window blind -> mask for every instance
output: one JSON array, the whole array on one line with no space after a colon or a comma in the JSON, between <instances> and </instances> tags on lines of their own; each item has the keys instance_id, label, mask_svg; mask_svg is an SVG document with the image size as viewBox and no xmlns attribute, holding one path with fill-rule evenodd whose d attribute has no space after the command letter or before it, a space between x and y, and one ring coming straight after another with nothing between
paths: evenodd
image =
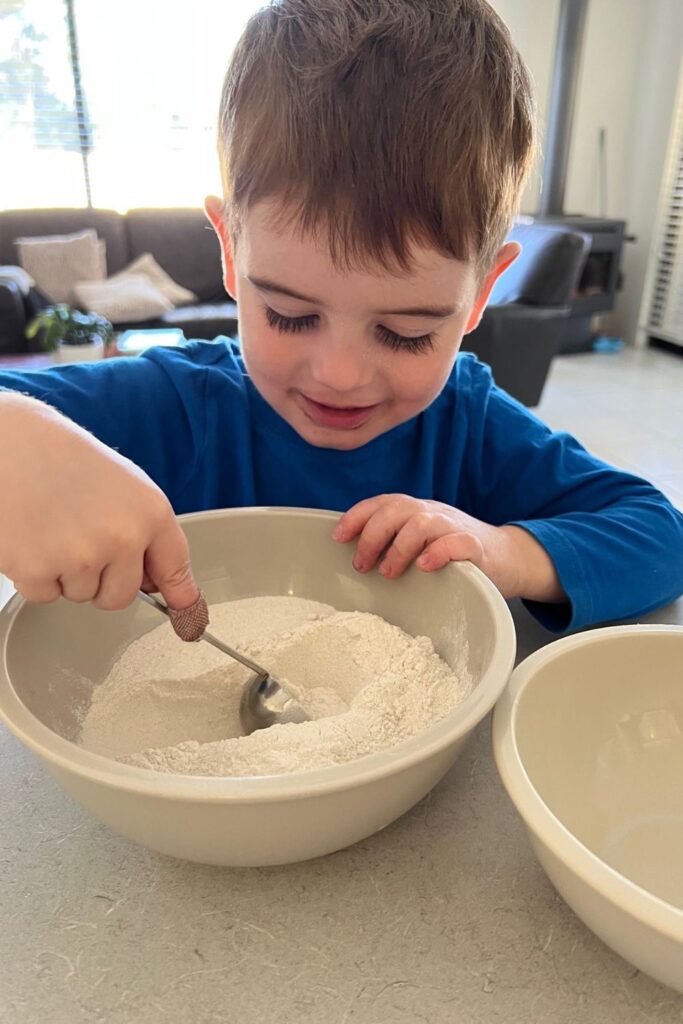
<instances>
[{"instance_id":1,"label":"window blind","mask_svg":"<svg viewBox=\"0 0 683 1024\"><path fill-rule=\"evenodd\" d=\"M90 205L124 212L132 207L200 206L206 194L221 192L216 146L216 124L222 80L233 48L249 16L261 5L261 0L194 0L184 5L161 0L0 0L0 207L7 209Z\"/></svg>"},{"instance_id":2,"label":"window blind","mask_svg":"<svg viewBox=\"0 0 683 1024\"><path fill-rule=\"evenodd\" d=\"M647 335L683 346L683 74L679 86L668 151L664 170L657 222L643 306L645 316L644 330Z\"/></svg>"}]
</instances>

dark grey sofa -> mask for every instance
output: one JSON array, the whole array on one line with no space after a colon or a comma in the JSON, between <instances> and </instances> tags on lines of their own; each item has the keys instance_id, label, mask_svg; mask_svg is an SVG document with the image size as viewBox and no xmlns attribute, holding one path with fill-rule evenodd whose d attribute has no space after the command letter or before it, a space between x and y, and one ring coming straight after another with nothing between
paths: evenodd
<instances>
[{"instance_id":1,"label":"dark grey sofa","mask_svg":"<svg viewBox=\"0 0 683 1024\"><path fill-rule=\"evenodd\" d=\"M94 227L107 244L108 274L114 274L143 252L150 252L173 279L194 292L201 300L196 305L177 308L154 320L137 323L116 324L116 328L177 326L187 338L213 339L218 335L237 335L237 308L223 288L218 239L201 209L135 209L122 216L114 211L79 209L0 211L0 265L19 263L14 243L15 237L65 233ZM491 366L496 383L529 407L538 404L552 359L559 350L569 313L568 301L579 280L590 243L588 236L561 227L536 224L519 224L508 236L523 243L523 253L496 285L478 328L463 339L463 350L473 352ZM30 351L24 332L26 321L48 301L38 293L26 300L11 281L0 278L0 353Z\"/></svg>"},{"instance_id":2,"label":"dark grey sofa","mask_svg":"<svg viewBox=\"0 0 683 1024\"><path fill-rule=\"evenodd\" d=\"M580 279L591 244L590 236L562 227L531 223L515 225L508 238L522 244L522 253L495 285L478 329L463 338L462 351L473 351L482 361L490 365L497 384L528 407L539 404L552 360L560 349L569 321L569 301Z\"/></svg>"},{"instance_id":3,"label":"dark grey sofa","mask_svg":"<svg viewBox=\"0 0 683 1024\"><path fill-rule=\"evenodd\" d=\"M172 326L182 329L186 337L212 339L220 334L235 335L237 328L237 309L223 287L219 245L214 231L201 209L133 209L123 216L115 211L95 209L0 210L0 265L19 265L19 259L13 240L18 237L70 233L92 227L106 243L108 275L116 273L141 254L149 251L173 279L196 294L199 300L198 304L176 308L153 320L116 324L117 331L135 327L154 328ZM0 276L0 352L24 352L30 350L24 331L27 320L49 302L39 291L33 290L27 301L13 284Z\"/></svg>"}]
</instances>

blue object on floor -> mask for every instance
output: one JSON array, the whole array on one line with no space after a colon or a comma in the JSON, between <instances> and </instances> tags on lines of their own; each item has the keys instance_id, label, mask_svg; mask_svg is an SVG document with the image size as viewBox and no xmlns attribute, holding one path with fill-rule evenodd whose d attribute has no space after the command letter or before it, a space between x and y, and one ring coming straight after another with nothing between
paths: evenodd
<instances>
[{"instance_id":1,"label":"blue object on floor","mask_svg":"<svg viewBox=\"0 0 683 1024\"><path fill-rule=\"evenodd\" d=\"M615 353L622 350L624 343L621 338L605 336L598 336L593 340L592 349L597 352L602 353Z\"/></svg>"}]
</instances>

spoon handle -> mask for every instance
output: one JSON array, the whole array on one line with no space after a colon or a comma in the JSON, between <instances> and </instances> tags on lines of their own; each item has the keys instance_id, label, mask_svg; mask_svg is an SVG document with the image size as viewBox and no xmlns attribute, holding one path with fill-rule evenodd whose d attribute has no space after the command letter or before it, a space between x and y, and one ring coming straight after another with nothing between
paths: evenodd
<instances>
[{"instance_id":1,"label":"spoon handle","mask_svg":"<svg viewBox=\"0 0 683 1024\"><path fill-rule=\"evenodd\" d=\"M269 673L263 668L248 658L222 642L205 630L198 639L203 640L210 644L217 649L251 670L264 680L268 678ZM164 604L151 595L139 590L139 597L149 605L153 607L170 619L169 608Z\"/></svg>"}]
</instances>

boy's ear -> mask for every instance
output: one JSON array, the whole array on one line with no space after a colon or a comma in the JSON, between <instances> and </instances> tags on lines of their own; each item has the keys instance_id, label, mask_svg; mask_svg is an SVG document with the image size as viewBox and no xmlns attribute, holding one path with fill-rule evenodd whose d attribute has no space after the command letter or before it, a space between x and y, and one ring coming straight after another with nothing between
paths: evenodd
<instances>
[{"instance_id":1,"label":"boy's ear","mask_svg":"<svg viewBox=\"0 0 683 1024\"><path fill-rule=\"evenodd\" d=\"M499 251L494 265L485 278L480 288L466 325L464 333L469 333L476 328L479 324L494 285L503 272L516 260L523 248L516 242L506 242Z\"/></svg>"},{"instance_id":2,"label":"boy's ear","mask_svg":"<svg viewBox=\"0 0 683 1024\"><path fill-rule=\"evenodd\" d=\"M236 286L234 260L231 243L223 214L223 205L220 197L210 195L205 198L204 205L204 210L218 237L220 247L223 272L223 282L227 292L236 302Z\"/></svg>"}]
</instances>

